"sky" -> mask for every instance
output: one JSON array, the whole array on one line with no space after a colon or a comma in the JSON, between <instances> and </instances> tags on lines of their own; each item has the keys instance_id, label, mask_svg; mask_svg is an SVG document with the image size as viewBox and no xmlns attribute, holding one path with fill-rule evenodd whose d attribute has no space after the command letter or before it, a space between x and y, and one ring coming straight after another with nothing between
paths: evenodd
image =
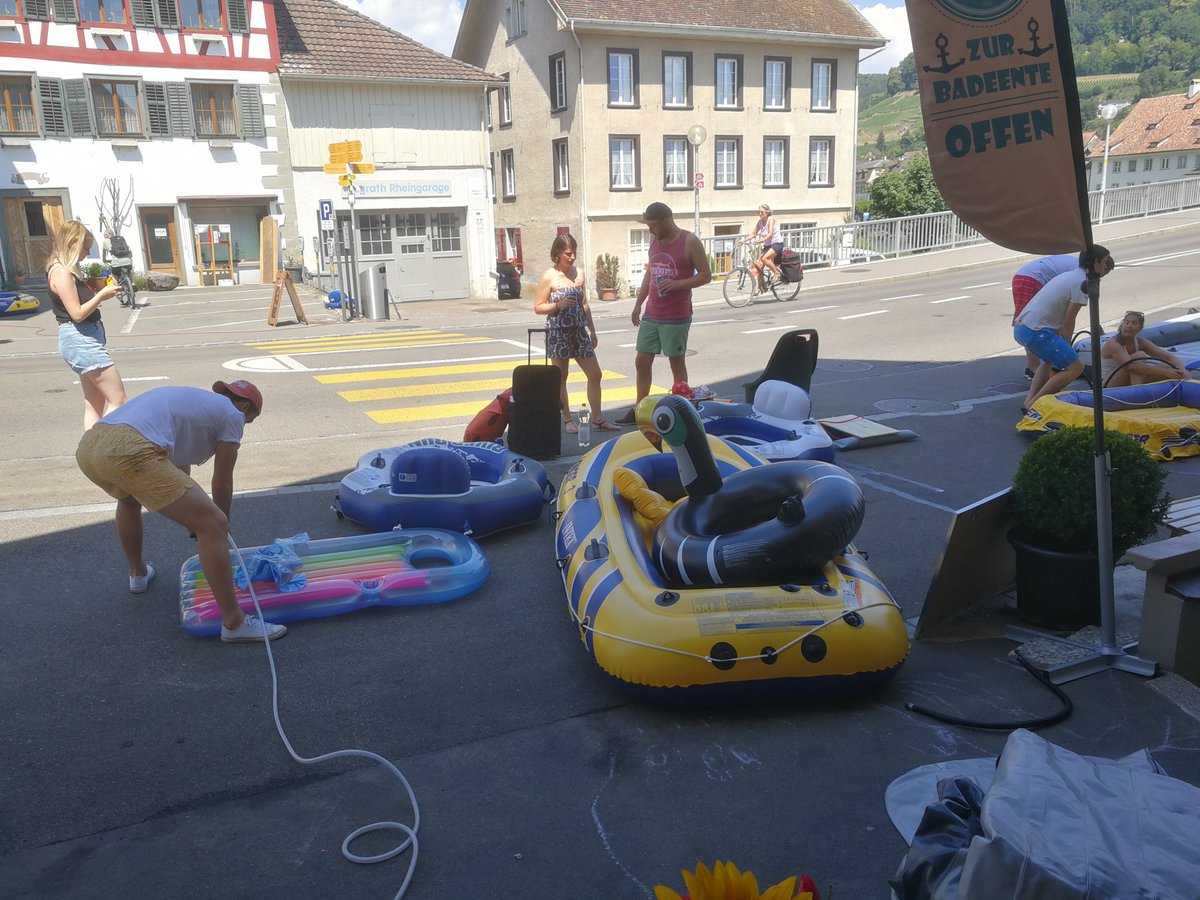
<instances>
[{"instance_id":1,"label":"sky","mask_svg":"<svg viewBox=\"0 0 1200 900\"><path fill-rule=\"evenodd\" d=\"M465 0L425 0L397 3L393 0L338 0L343 4L364 14L445 55L451 54ZM898 0L885 0L869 3L859 1L854 4L871 23L889 42L886 48L863 63L860 72L887 72L912 50L904 4Z\"/></svg>"}]
</instances>

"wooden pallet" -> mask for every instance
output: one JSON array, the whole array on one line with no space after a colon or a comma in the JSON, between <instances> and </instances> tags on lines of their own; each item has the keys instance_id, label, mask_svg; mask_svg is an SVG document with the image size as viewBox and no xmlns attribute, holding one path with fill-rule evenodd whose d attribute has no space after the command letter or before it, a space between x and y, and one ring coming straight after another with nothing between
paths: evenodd
<instances>
[{"instance_id":1,"label":"wooden pallet","mask_svg":"<svg viewBox=\"0 0 1200 900\"><path fill-rule=\"evenodd\" d=\"M1192 532L1200 531L1200 496L1195 496L1178 500L1170 504L1166 518L1166 524L1174 537Z\"/></svg>"}]
</instances>

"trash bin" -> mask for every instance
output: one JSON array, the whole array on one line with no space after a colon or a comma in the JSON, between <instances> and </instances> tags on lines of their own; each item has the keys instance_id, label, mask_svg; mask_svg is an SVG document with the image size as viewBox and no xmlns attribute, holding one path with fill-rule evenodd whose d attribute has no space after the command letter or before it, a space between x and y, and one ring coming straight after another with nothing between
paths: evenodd
<instances>
[{"instance_id":1,"label":"trash bin","mask_svg":"<svg viewBox=\"0 0 1200 900\"><path fill-rule=\"evenodd\" d=\"M384 320L389 319L389 313L386 290L386 264L378 263L370 266L359 274L359 307L362 317L373 320Z\"/></svg>"}]
</instances>

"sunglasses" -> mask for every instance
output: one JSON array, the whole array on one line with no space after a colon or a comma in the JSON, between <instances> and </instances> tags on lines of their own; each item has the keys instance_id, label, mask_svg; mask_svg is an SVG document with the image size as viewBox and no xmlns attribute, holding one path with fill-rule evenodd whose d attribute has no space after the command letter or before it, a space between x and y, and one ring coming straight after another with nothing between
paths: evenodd
<instances>
[{"instance_id":1,"label":"sunglasses","mask_svg":"<svg viewBox=\"0 0 1200 900\"><path fill-rule=\"evenodd\" d=\"M1144 322L1145 317L1143 313L1135 311L1127 311L1124 316L1126 318L1132 317L1136 318L1140 322Z\"/></svg>"}]
</instances>

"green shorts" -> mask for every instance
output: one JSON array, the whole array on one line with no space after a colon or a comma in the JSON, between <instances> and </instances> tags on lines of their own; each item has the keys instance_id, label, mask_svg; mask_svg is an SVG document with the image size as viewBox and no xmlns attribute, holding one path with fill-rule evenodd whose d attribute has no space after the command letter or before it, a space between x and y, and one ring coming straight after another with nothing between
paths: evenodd
<instances>
[{"instance_id":1,"label":"green shorts","mask_svg":"<svg viewBox=\"0 0 1200 900\"><path fill-rule=\"evenodd\" d=\"M165 449L154 445L133 428L126 425L97 425L85 432L77 450L76 459L83 474L117 500L132 496L148 511L155 512L180 499L196 482L171 462Z\"/></svg>"},{"instance_id":2,"label":"green shorts","mask_svg":"<svg viewBox=\"0 0 1200 900\"><path fill-rule=\"evenodd\" d=\"M690 328L690 322L664 324L652 322L643 318L640 324L635 348L639 353L661 354L667 357L683 357L686 353L688 336Z\"/></svg>"}]
</instances>

